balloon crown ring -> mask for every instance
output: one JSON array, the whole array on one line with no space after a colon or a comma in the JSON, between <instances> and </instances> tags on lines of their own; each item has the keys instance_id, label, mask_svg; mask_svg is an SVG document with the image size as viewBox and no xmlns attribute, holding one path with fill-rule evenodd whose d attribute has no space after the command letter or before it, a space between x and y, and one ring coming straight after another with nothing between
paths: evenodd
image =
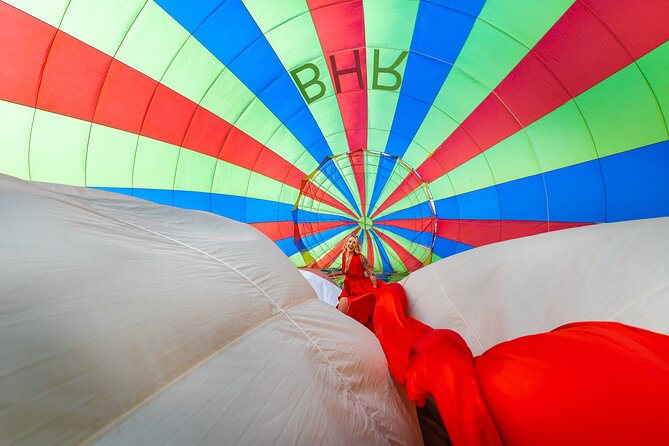
<instances>
[{"instance_id":1,"label":"balloon crown ring","mask_svg":"<svg viewBox=\"0 0 669 446\"><path fill-rule=\"evenodd\" d=\"M358 236L363 246L363 252L369 259L378 273L407 273L431 262L436 229L436 214L433 200L427 185L412 168L398 157L379 152L360 149L324 158L318 167L303 180L299 196L293 209L294 239L307 264L316 268L338 268L344 241L350 235Z\"/></svg>"}]
</instances>

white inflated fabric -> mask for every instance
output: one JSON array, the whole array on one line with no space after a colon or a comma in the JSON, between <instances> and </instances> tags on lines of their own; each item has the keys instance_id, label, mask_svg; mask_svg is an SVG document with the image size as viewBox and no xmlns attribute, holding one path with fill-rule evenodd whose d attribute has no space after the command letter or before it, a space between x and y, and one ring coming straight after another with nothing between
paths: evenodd
<instances>
[{"instance_id":1,"label":"white inflated fabric","mask_svg":"<svg viewBox=\"0 0 669 446\"><path fill-rule=\"evenodd\" d=\"M410 315L434 327L454 329L464 337L475 355L500 342L533 333L547 331L569 322L587 320L617 321L669 335L669 218L651 219L587 226L542 234L481 247L439 261L408 276L403 282L407 295Z\"/></svg>"},{"instance_id":2,"label":"white inflated fabric","mask_svg":"<svg viewBox=\"0 0 669 446\"><path fill-rule=\"evenodd\" d=\"M312 287L316 293L318 299L332 306L337 306L338 302L338 298L342 291L336 284L324 277L308 270L300 269L299 271Z\"/></svg>"},{"instance_id":3,"label":"white inflated fabric","mask_svg":"<svg viewBox=\"0 0 669 446\"><path fill-rule=\"evenodd\" d=\"M31 183L0 175L0 444L45 444L166 445L421 444L414 408L397 391L376 338L365 328L314 297L314 291L274 243L250 226L203 212L182 210L96 190Z\"/></svg>"}]
</instances>

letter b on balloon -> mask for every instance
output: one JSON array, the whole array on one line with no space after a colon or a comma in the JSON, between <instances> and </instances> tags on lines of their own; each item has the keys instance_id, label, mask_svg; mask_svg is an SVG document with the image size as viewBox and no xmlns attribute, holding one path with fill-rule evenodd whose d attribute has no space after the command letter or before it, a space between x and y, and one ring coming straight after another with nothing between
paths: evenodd
<instances>
[{"instance_id":1,"label":"letter b on balloon","mask_svg":"<svg viewBox=\"0 0 669 446\"><path fill-rule=\"evenodd\" d=\"M320 75L320 71L316 65L312 63L307 63L290 71L290 73L301 94L308 105L324 96L326 91L325 84L318 79ZM300 76L300 74L306 71L310 71L312 76L309 80L304 81ZM317 91L314 95L314 89L309 87L317 87ZM309 93L311 91L311 96Z\"/></svg>"},{"instance_id":2,"label":"letter b on balloon","mask_svg":"<svg viewBox=\"0 0 669 446\"><path fill-rule=\"evenodd\" d=\"M326 92L326 84L320 80L320 70L314 63L307 63L290 71L291 76L307 104L310 104L324 96ZM407 56L408 51L402 51L398 56L393 63L386 67L382 67L380 63L380 49L374 49L374 58L372 82L372 89L394 91L400 88L402 83L402 75L397 69ZM337 93L341 92L339 77L343 75L352 74L357 74L359 89L364 89L365 87L360 65L359 49L353 50L352 51L356 65L352 68L343 70L337 69L335 56L330 54L330 62L332 66L335 84ZM389 84L382 84L380 81L380 74L392 77L393 82Z\"/></svg>"}]
</instances>

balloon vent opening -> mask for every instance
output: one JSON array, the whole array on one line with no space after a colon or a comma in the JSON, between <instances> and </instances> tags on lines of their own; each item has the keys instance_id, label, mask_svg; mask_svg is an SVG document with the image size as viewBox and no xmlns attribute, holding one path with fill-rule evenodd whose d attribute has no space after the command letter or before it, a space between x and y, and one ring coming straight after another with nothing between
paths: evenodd
<instances>
[{"instance_id":1,"label":"balloon vent opening","mask_svg":"<svg viewBox=\"0 0 669 446\"><path fill-rule=\"evenodd\" d=\"M358 226L364 230L368 230L372 228L373 224L373 220L370 217L366 216L362 216L358 221Z\"/></svg>"},{"instance_id":2,"label":"balloon vent opening","mask_svg":"<svg viewBox=\"0 0 669 446\"><path fill-rule=\"evenodd\" d=\"M336 271L341 265L341 254L345 239L352 234L358 236L362 245L362 252L372 263L377 274L389 275L411 272L431 262L436 230L436 214L433 200L428 187L414 169L397 157L378 152L359 149L354 151L325 158L316 169L303 180L299 196L293 210L293 218L295 226L294 241L310 267Z\"/></svg>"}]
</instances>

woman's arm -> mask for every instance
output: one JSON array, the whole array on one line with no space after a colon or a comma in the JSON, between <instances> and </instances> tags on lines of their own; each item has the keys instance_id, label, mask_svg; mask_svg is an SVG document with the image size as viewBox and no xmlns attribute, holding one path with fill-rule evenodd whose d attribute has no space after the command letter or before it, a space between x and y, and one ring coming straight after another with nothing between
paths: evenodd
<instances>
[{"instance_id":1,"label":"woman's arm","mask_svg":"<svg viewBox=\"0 0 669 446\"><path fill-rule=\"evenodd\" d=\"M376 288L377 284L377 280L372 266L371 266L369 262L364 255L360 255L360 257L361 263L368 276L372 282L373 286Z\"/></svg>"}]
</instances>

